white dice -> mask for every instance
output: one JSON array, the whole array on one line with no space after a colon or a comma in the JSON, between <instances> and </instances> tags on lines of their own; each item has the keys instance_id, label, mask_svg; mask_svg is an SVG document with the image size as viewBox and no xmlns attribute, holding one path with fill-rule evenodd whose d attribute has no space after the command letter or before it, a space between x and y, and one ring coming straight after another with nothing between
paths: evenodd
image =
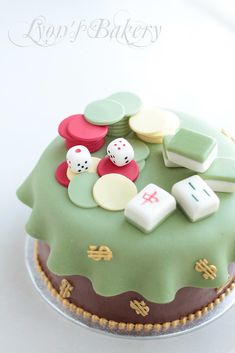
<instances>
[{"instance_id":1,"label":"white dice","mask_svg":"<svg viewBox=\"0 0 235 353\"><path fill-rule=\"evenodd\" d=\"M132 199L127 205L125 209L124 214L126 218L129 222L137 227L144 232L147 233L151 232L154 228L164 221L171 213L175 211L176 207L176 201L174 197L166 191L158 186L154 184L149 184Z\"/></svg>"},{"instance_id":2,"label":"white dice","mask_svg":"<svg viewBox=\"0 0 235 353\"><path fill-rule=\"evenodd\" d=\"M197 175L188 178L174 184L172 188L172 194L176 199L178 203L184 212L189 218L193 222L203 219L217 211L219 207L220 201L218 197L202 178Z\"/></svg>"},{"instance_id":3,"label":"white dice","mask_svg":"<svg viewBox=\"0 0 235 353\"><path fill-rule=\"evenodd\" d=\"M107 154L112 163L114 163L116 166L121 167L128 164L129 163L134 159L134 152L133 148L129 142L126 139L122 138L117 138L110 143L107 148Z\"/></svg>"},{"instance_id":4,"label":"white dice","mask_svg":"<svg viewBox=\"0 0 235 353\"><path fill-rule=\"evenodd\" d=\"M92 163L92 160L91 155L89 151L86 147L81 145L77 145L69 149L66 156L68 166L71 170L73 173L77 173L78 174L83 172L87 172Z\"/></svg>"}]
</instances>

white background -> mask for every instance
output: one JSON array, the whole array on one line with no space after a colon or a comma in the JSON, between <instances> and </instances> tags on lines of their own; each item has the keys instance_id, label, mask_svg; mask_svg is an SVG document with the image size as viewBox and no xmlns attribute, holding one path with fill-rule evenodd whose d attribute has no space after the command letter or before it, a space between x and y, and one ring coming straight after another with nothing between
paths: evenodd
<instances>
[{"instance_id":1,"label":"white background","mask_svg":"<svg viewBox=\"0 0 235 353\"><path fill-rule=\"evenodd\" d=\"M235 132L234 116L235 48L235 11L232 0L194 0L190 1L178 0L111 1L99 0L53 1L1 0L0 5L0 84L1 88L0 119L1 144L0 247L0 353L70 352L74 353L107 352L190 352L235 353L234 335L235 307L218 320L205 328L190 334L176 338L153 341L120 340L91 333L67 321L51 309L37 294L30 281L24 265L24 227L30 211L18 202L15 196L16 189L33 167L44 148L56 134L57 125L61 119L73 113L80 113L89 101L104 97L117 90L128 90L138 93L146 104L163 106L194 114L209 121L213 124ZM74 20L84 19L88 22L100 17L112 20L113 14L122 9L129 11L132 19L162 26L162 32L157 42L143 49L134 49L110 39L92 39L84 35L74 44L65 41L50 47L41 47L34 44L26 48L15 46L8 38L8 33L18 28L16 34L20 38L22 34L22 21L30 23L34 17L42 15L51 23L57 25L69 24Z\"/></svg>"}]
</instances>

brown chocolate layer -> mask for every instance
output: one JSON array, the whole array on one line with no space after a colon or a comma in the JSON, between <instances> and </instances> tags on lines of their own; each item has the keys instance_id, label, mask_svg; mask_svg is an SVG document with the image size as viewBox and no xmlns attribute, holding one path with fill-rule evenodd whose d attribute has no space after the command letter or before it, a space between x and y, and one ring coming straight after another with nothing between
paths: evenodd
<instances>
[{"instance_id":1,"label":"brown chocolate layer","mask_svg":"<svg viewBox=\"0 0 235 353\"><path fill-rule=\"evenodd\" d=\"M38 256L41 267L48 277L55 289L60 292L61 279L66 279L73 287L69 301L91 313L101 317L119 322L146 323L159 323L176 320L182 317L195 312L206 306L218 296L217 290L209 288L198 288L186 287L179 290L176 294L175 298L172 302L165 304L159 304L148 301L138 293L132 291L126 292L116 296L106 297L99 295L93 289L91 281L87 278L79 275L65 276L60 276L56 275L49 270L47 266L47 261L50 250L48 244L38 241ZM148 316L138 315L130 306L130 301L134 300L144 301L149 308ZM229 270L230 274L235 275L235 263L230 266Z\"/></svg>"}]
</instances>

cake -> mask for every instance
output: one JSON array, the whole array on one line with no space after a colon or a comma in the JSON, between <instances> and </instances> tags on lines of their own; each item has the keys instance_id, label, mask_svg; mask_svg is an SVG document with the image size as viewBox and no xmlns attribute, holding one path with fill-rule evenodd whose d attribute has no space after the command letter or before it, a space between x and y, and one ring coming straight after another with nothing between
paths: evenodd
<instances>
[{"instance_id":1,"label":"cake","mask_svg":"<svg viewBox=\"0 0 235 353\"><path fill-rule=\"evenodd\" d=\"M234 188L235 178L235 144L230 136L187 114L171 112L157 108L144 110L141 106L141 99L132 93L119 92L103 100L90 103L81 114L70 116L60 123L59 134L45 150L35 168L17 192L19 199L33 210L26 226L27 233L35 239L35 265L50 293L60 301L75 314L110 330L118 329L124 332L151 332L180 326L197 319L219 304L234 289L235 263L235 220L234 216L235 202ZM118 138L126 153L119 155L113 143ZM73 153L82 154L81 163L77 163ZM199 195L196 188L201 188ZM164 200L164 207L159 201Z\"/></svg>"}]
</instances>

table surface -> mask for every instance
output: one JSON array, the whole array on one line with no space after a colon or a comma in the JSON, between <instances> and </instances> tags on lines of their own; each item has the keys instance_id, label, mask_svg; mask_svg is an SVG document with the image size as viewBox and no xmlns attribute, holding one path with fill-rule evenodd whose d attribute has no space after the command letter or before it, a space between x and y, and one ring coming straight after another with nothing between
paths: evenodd
<instances>
[{"instance_id":1,"label":"table surface","mask_svg":"<svg viewBox=\"0 0 235 353\"><path fill-rule=\"evenodd\" d=\"M115 91L128 90L138 93L146 105L162 106L190 113L208 120L214 125L235 132L234 115L235 48L234 15L233 9L224 12L222 17L216 9L210 11L211 1L207 0L207 6L201 6L203 1L165 0L150 0L140 1L122 0L110 2L103 0L95 3L91 1L33 1L25 0L2 1L0 7L0 23L1 63L0 67L1 107L1 171L0 226L1 230L0 245L1 264L0 269L1 286L0 295L0 350L5 353L78 352L121 352L125 349L129 352L191 352L230 353L235 352L234 336L235 306L221 318L204 328L188 334L169 339L153 340L136 340L118 339L97 334L77 326L61 317L44 302L32 285L24 265L24 226L31 211L18 202L15 195L15 190L34 166L43 149L56 134L59 121L71 114L81 112L89 101L104 97ZM67 39L48 47L41 46L34 40L38 33L26 40L28 47L20 47L18 43L26 44L22 35L36 16L44 16L44 20L56 26L70 24L74 20L84 20L88 22L100 18L112 19L117 13L124 22L127 17L147 23L162 25L162 30L158 41L141 49L107 38L91 39L84 32L74 44Z\"/></svg>"}]
</instances>

